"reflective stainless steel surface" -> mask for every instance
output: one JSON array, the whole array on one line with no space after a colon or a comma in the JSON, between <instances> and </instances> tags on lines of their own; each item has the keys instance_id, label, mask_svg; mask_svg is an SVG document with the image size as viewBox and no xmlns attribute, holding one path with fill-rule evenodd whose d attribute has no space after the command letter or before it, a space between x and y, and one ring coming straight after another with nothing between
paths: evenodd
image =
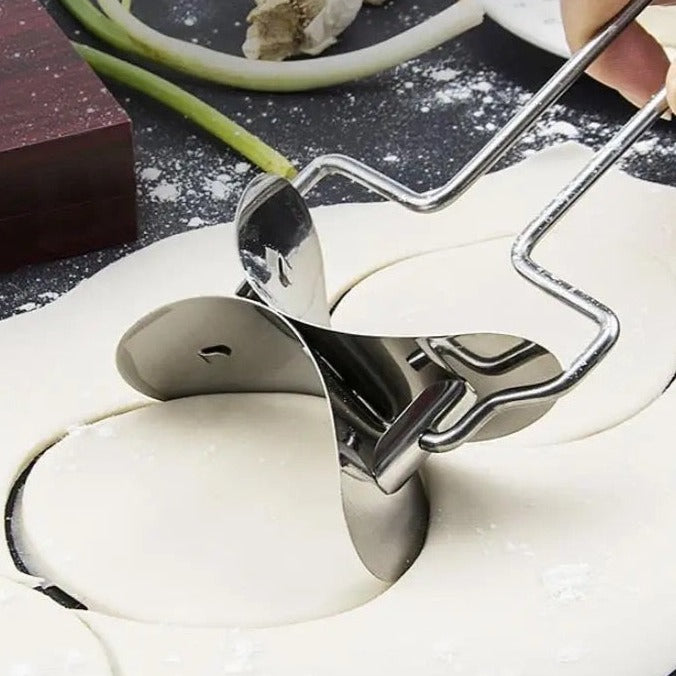
<instances>
[{"instance_id":1,"label":"reflective stainless steel surface","mask_svg":"<svg viewBox=\"0 0 676 676\"><path fill-rule=\"evenodd\" d=\"M512 249L512 263L520 276L596 323L597 335L564 370L547 349L525 338L492 333L461 335L427 336L367 336L332 329L320 243L303 195L325 177L339 173L416 212L431 212L450 205L488 171L651 1L633 0L585 47L575 54L486 147L443 187L419 194L353 158L333 154L315 159L293 181L263 175L250 184L241 201L236 220L236 242L247 277L236 298L193 299L162 308L141 321L123 337L118 353L119 369L127 381L142 392L161 399L213 392L284 391L316 394L328 399L340 468L343 504L348 529L357 552L368 569L383 580L395 580L412 563L424 543L429 509L418 470L430 453L451 451L464 442L499 437L521 429L544 415L558 398L580 383L613 347L619 335L619 321L609 308L537 264L532 257L533 247L667 108L666 91L660 92L614 137L517 238Z\"/></svg>"},{"instance_id":2,"label":"reflective stainless steel surface","mask_svg":"<svg viewBox=\"0 0 676 676\"><path fill-rule=\"evenodd\" d=\"M313 363L303 351L295 331L273 312L256 304L228 297L200 297L174 303L158 309L141 319L125 333L118 345L116 358L119 372L130 385L143 394L159 400L168 400L203 394L230 392L294 392L323 396L324 391Z\"/></svg>"},{"instance_id":3,"label":"reflective stainless steel surface","mask_svg":"<svg viewBox=\"0 0 676 676\"><path fill-rule=\"evenodd\" d=\"M537 386L560 376L563 371L555 357L542 347L519 337L496 334L429 336L366 336L339 331L330 327L330 311L324 283L324 268L319 238L300 193L287 180L272 176L259 177L242 198L236 221L237 244L247 280L241 292L249 297L258 297L289 320L307 343L321 369L338 425L344 436L352 438L354 448L345 453L351 463L364 469L387 494L399 490L426 459L427 453L418 442L423 435L447 433L467 411L467 398L449 394L445 388L429 389L433 384L457 382L462 384L462 393L471 392L473 406L500 392ZM481 429L476 439L494 438L515 432L545 414L555 401L537 401L516 410L501 411ZM431 401L431 391L438 391L439 401Z\"/></svg>"},{"instance_id":4,"label":"reflective stainless steel surface","mask_svg":"<svg viewBox=\"0 0 676 676\"><path fill-rule=\"evenodd\" d=\"M195 395L234 392L290 392L330 398L318 366L304 340L292 325L270 309L258 303L240 298L220 297L201 297L179 301L159 309L143 318L127 331L119 343L117 354L118 369L126 381L137 390L156 399L167 400ZM428 521L428 505L421 479L416 475L394 499L382 493L360 461L351 462L352 452L359 453L360 438L377 438L377 431L369 429L368 437L362 431L350 438L351 420L346 422L333 416L331 406L326 407L327 422L334 430L337 465L346 468L341 474L341 490L346 524L361 560L376 577L388 581L395 581L416 558L424 542ZM372 416L364 425L376 424L381 432L383 423L369 413L356 411L355 415ZM265 420L251 420L252 425L265 425Z\"/></svg>"},{"instance_id":5,"label":"reflective stainless steel surface","mask_svg":"<svg viewBox=\"0 0 676 676\"><path fill-rule=\"evenodd\" d=\"M305 201L287 181L267 175L261 175L251 182L240 202L236 219L240 223L247 223L255 217L256 228L239 229L238 240L241 244L240 255L246 270L250 270L262 283L256 290L259 298L274 308L276 297L284 297L288 315L309 322L324 325L329 324L329 314L327 305L323 261L319 239Z\"/></svg>"},{"instance_id":6,"label":"reflective stainless steel surface","mask_svg":"<svg viewBox=\"0 0 676 676\"><path fill-rule=\"evenodd\" d=\"M453 202L497 161L550 104L558 98L621 31L650 3L646 0L633 0L590 43L573 56L511 122L456 176L438 190L416 193L352 158L337 156L320 157L305 168L293 182L297 192L294 198L291 185L278 178L267 177L267 214L253 190L244 195L238 219L240 234L239 244L251 287L267 302L295 320L313 322L309 314L297 315L298 297L311 294L298 276L295 284L281 284L270 265L265 273L247 264L246 257L256 251L259 260L270 247L270 234L280 237L280 229L307 232L307 215L295 221L294 214L300 212L303 193L330 174L339 173L404 206L417 211L434 211ZM420 447L430 452L446 452L469 440L495 436L492 428L498 416L524 417L524 407L543 407L574 387L586 377L618 340L620 327L617 318L609 308L538 265L531 257L534 247L578 200L667 108L666 91L662 90L590 161L580 173L526 229L516 240L512 253L513 267L527 280L595 322L599 333L563 373L551 372L547 380L525 379L477 398L476 403L451 427L442 431L431 429L420 436ZM455 368L469 360L449 337L434 339L436 356L445 355L443 361L452 360ZM288 263L294 258L320 249L313 240L312 247L301 245L299 236L286 232L285 249L280 253ZM519 361L525 354L528 364L537 360L527 340L521 345L512 345L513 353L492 355L495 360ZM410 363L419 363L420 353L410 354ZM498 364L484 370L504 367ZM320 323L326 327L325 316ZM274 211L275 218L267 220Z\"/></svg>"}]
</instances>

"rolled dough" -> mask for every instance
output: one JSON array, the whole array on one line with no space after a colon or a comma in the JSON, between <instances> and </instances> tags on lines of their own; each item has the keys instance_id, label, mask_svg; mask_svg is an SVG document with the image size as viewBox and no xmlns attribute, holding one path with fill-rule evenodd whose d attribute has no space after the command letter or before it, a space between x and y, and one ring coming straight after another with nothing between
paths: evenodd
<instances>
[{"instance_id":1,"label":"rolled dough","mask_svg":"<svg viewBox=\"0 0 676 676\"><path fill-rule=\"evenodd\" d=\"M668 265L669 258L676 260L676 247L654 256L613 244L604 232L591 239L580 232L570 232L563 226L535 251L535 259L563 278L611 306L621 321L621 334L617 344L604 362L579 386L561 399L541 420L508 438L509 443L548 444L579 439L609 428L635 414L662 392L676 371L673 337L676 333L676 279ZM496 240L419 255L385 267L360 281L340 302L333 314L333 325L343 330L377 334L407 335L417 332L425 336L444 335L449 332L502 332L534 340L551 351L565 367L585 348L595 333L595 324L524 281L513 269L510 262L511 237ZM646 363L646 346L650 346L651 364Z\"/></svg>"},{"instance_id":2,"label":"rolled dough","mask_svg":"<svg viewBox=\"0 0 676 676\"><path fill-rule=\"evenodd\" d=\"M27 478L20 504L20 544L29 566L94 610L147 622L240 627L285 624L336 614L370 600L387 587L364 569L353 548L341 514L338 467L328 409L323 398L294 394L247 393L204 396L154 404L75 431L44 454Z\"/></svg>"},{"instance_id":3,"label":"rolled dough","mask_svg":"<svg viewBox=\"0 0 676 676\"><path fill-rule=\"evenodd\" d=\"M4 676L75 676L79 674L89 676L112 676L112 671L103 647L88 627L78 617L58 606L50 599L40 593L13 582L0 578L0 673Z\"/></svg>"},{"instance_id":4,"label":"rolled dough","mask_svg":"<svg viewBox=\"0 0 676 676\"><path fill-rule=\"evenodd\" d=\"M94 612L78 613L105 645L115 664L116 676L174 676L179 673L221 676L225 673L340 676L350 673L435 676L466 675L574 676L668 674L676 665L673 628L676 624L676 524L674 388L632 418L597 435L566 444L527 446L512 440L466 447L428 464L427 475L433 518L427 545L411 570L386 592L353 610L317 620L263 629L201 628L129 621ZM113 364L114 347L121 333L138 318L158 306L190 295L232 293L241 279L230 226L195 231L163 241L110 266L49 307L0 323L0 427L4 435L0 459L0 491L6 496L21 467L73 425L105 417L146 402L119 380ZM449 210L430 216L413 216L389 204L347 205L317 209L315 216L325 252L328 290L333 300L376 270L416 254L496 239L516 233L588 158L590 152L571 145L542 153L510 169L486 177ZM557 229L567 236L592 239L674 272L676 189L648 184L613 171ZM647 312L643 322L656 327L641 359L646 371L662 370L654 341L661 340L661 318ZM32 583L14 569L6 549L0 550L0 575ZM616 279L642 276L643 270L617 267ZM620 389L628 395L632 383L627 376ZM653 388L660 390L662 376L658 372ZM566 332L574 320L566 311Z\"/></svg>"}]
</instances>

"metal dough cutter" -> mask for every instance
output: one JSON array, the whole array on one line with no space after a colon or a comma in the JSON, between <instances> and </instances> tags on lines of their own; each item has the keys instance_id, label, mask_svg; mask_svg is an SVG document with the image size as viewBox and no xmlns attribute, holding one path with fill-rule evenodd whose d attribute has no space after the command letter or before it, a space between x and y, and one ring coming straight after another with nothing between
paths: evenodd
<instances>
[{"instance_id":1,"label":"metal dough cutter","mask_svg":"<svg viewBox=\"0 0 676 676\"><path fill-rule=\"evenodd\" d=\"M237 244L247 277L236 298L196 298L166 306L139 321L123 338L118 349L118 366L123 377L139 391L161 400L217 392L292 392L325 396L334 431L346 521L354 546L365 566L380 579L394 581L409 567L423 546L428 520L428 504L419 470L428 455L450 451L466 442L500 437L525 427L544 415L558 398L579 384L613 347L619 335L619 320L608 307L541 267L532 258L533 249L554 225L667 108L666 91L658 92L515 240L512 250L512 265L526 280L596 323L598 330L594 338L565 369L544 347L522 337L497 334L386 337L342 332L332 328L319 239L303 196L324 177L339 173L416 212L432 212L447 207L486 173L575 81L620 32L632 22L651 0L633 0L586 46L573 56L510 122L453 179L438 189L419 194L352 158L338 155L319 156L291 181L265 174L251 183L241 201L236 220Z\"/></svg>"}]
</instances>

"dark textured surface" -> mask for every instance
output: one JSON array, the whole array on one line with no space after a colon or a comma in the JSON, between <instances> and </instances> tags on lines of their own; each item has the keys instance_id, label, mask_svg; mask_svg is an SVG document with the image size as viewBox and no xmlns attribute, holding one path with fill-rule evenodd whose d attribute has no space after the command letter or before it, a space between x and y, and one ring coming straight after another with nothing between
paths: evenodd
<instances>
[{"instance_id":1,"label":"dark textured surface","mask_svg":"<svg viewBox=\"0 0 676 676\"><path fill-rule=\"evenodd\" d=\"M131 240L135 234L135 190L131 128L128 116L88 67L72 50L67 39L37 0L4 0L0 7L0 176L0 270L12 270L29 262L41 262Z\"/></svg>"},{"instance_id":2,"label":"dark textured surface","mask_svg":"<svg viewBox=\"0 0 676 676\"><path fill-rule=\"evenodd\" d=\"M223 87L184 81L185 86L258 134L300 165L322 152L337 151L361 157L416 188L434 187L459 168L517 108L560 64L559 60L516 39L488 20L481 27L407 65L365 81L325 91L303 94L273 95L236 91ZM0 317L43 304L132 249L187 229L191 219L199 218L206 225L231 219L239 191L254 172L239 174L232 169L241 159L178 116L140 95L113 85L112 89L134 121L138 173L151 167L163 171L159 182L141 179L139 189L140 239L133 245L30 268L0 277ZM135 0L134 5L140 17L170 33L238 54L245 30L244 20L250 0L175 0ZM572 123L578 129L577 140L596 146L631 115L631 108L617 96L587 79L579 82L548 119ZM378 41L420 20L446 4L438 0L423 0L412 6L397 0L383 8L367 8L334 50L347 50ZM651 136L662 153L636 155L625 164L629 171L645 178L676 185L676 163L670 159L674 141L669 123L661 123ZM429 74L444 67L460 70L470 85L486 79L490 95L481 103L475 90L468 96L437 97L446 85ZM372 198L351 184L336 180L311 196L314 204ZM46 7L72 37L88 42L56 0L48 0ZM519 159L528 150L566 139L559 135L534 134L507 161ZM177 201L167 201L157 189L163 179L180 191ZM214 186L211 181L224 174L223 182ZM480 102L481 124L475 114Z\"/></svg>"},{"instance_id":3,"label":"dark textured surface","mask_svg":"<svg viewBox=\"0 0 676 676\"><path fill-rule=\"evenodd\" d=\"M0 152L23 148L30 145L58 140L110 125L128 123L128 117L111 96L101 86L101 82L71 49L66 38L40 3L36 0L3 0L0 16L0 75L3 95L0 99L0 116L3 134L0 138ZM0 206L4 207L9 196L3 194Z\"/></svg>"}]
</instances>

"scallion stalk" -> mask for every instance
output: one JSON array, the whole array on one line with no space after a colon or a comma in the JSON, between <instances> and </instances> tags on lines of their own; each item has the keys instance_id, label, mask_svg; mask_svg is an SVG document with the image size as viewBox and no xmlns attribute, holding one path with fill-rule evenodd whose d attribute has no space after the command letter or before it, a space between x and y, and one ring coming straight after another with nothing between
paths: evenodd
<instances>
[{"instance_id":1,"label":"scallion stalk","mask_svg":"<svg viewBox=\"0 0 676 676\"><path fill-rule=\"evenodd\" d=\"M96 72L142 92L180 113L227 144L264 171L289 178L293 177L297 172L289 160L255 136L208 104L183 89L151 72L83 44L73 43L74 47Z\"/></svg>"},{"instance_id":2,"label":"scallion stalk","mask_svg":"<svg viewBox=\"0 0 676 676\"><path fill-rule=\"evenodd\" d=\"M460 0L435 16L400 34L376 45L344 54L286 62L255 61L225 53L165 35L140 21L118 0L98 0L99 5L106 15L97 10L89 0L61 0L68 9L93 33L117 47L143 56L165 66L196 77L240 88L265 91L298 91L339 84L373 75L422 54L480 23L483 17L483 10L479 0Z\"/></svg>"}]
</instances>

